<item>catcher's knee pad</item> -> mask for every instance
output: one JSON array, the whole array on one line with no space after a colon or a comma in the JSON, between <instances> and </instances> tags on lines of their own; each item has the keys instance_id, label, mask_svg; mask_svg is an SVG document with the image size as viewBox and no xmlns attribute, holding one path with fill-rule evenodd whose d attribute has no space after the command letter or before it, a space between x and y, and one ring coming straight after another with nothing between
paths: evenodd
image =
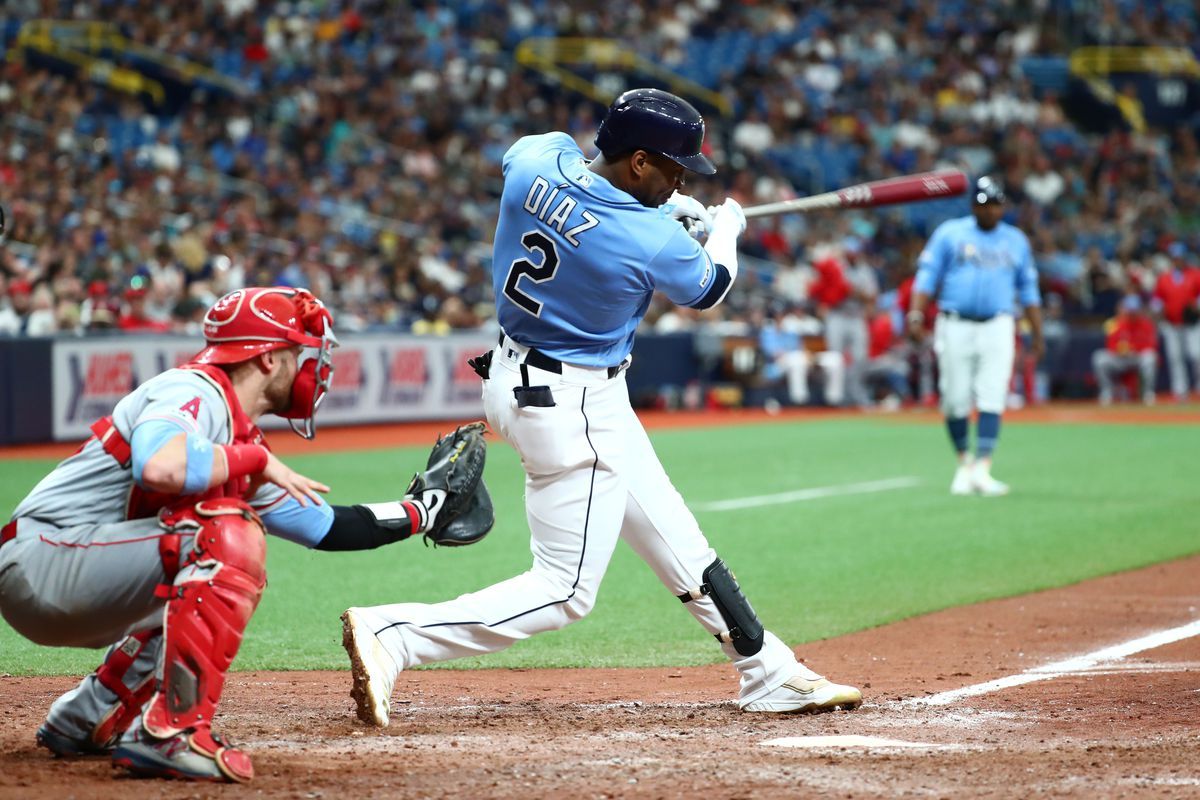
<instances>
[{"instance_id":1,"label":"catcher's knee pad","mask_svg":"<svg viewBox=\"0 0 1200 800\"><path fill-rule=\"evenodd\" d=\"M265 528L250 506L239 500L224 498L201 502L163 517L172 531L194 533L194 546L170 589L164 624L165 652L163 678L143 718L146 730L161 738L211 722L228 669L239 648L245 630L265 586Z\"/></svg>"},{"instance_id":2,"label":"catcher's knee pad","mask_svg":"<svg viewBox=\"0 0 1200 800\"><path fill-rule=\"evenodd\" d=\"M715 635L719 641L732 644L739 655L744 657L756 655L761 649L764 641L764 629L748 600L742 592L733 574L721 559L717 559L702 572L702 585L696 589L678 596L683 603L707 596L711 598L728 627L728 631Z\"/></svg>"}]
</instances>

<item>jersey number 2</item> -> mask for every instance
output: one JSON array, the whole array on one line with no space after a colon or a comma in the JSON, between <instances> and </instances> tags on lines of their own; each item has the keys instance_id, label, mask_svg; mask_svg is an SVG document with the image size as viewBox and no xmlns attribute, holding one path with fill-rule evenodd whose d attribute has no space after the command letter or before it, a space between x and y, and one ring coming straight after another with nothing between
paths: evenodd
<instances>
[{"instance_id":1,"label":"jersey number 2","mask_svg":"<svg viewBox=\"0 0 1200 800\"><path fill-rule=\"evenodd\" d=\"M555 242L543 233L536 231L529 231L520 238L524 248L531 253L539 250L542 255L541 264L535 264L528 259L522 258L513 261L506 279L503 292L508 299L536 317L540 317L543 303L523 292L517 287L521 276L526 276L532 281L539 284L551 280L554 276L559 265L559 258Z\"/></svg>"}]
</instances>

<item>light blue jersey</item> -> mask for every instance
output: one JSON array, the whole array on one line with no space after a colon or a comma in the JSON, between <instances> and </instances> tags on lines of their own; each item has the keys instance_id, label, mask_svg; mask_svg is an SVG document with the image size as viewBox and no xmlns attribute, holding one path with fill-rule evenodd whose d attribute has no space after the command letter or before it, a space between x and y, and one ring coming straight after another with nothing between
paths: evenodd
<instances>
[{"instance_id":1,"label":"light blue jersey","mask_svg":"<svg viewBox=\"0 0 1200 800\"><path fill-rule=\"evenodd\" d=\"M704 309L724 295L717 270L707 252L664 209L643 207L636 199L587 169L587 160L572 138L563 132L520 138L503 158L504 186L493 254L493 277L499 324L512 339L566 363L591 367L618 366L632 349L634 333L657 289L675 303Z\"/></svg>"},{"instance_id":2,"label":"light blue jersey","mask_svg":"<svg viewBox=\"0 0 1200 800\"><path fill-rule=\"evenodd\" d=\"M1024 308L1041 305L1037 277L1028 239L1019 229L1003 221L990 231L980 229L973 215L945 221L936 229L919 257L914 290L936 297L940 309L973 318L989 318L999 314L1013 314L1015 297Z\"/></svg>"}]
</instances>

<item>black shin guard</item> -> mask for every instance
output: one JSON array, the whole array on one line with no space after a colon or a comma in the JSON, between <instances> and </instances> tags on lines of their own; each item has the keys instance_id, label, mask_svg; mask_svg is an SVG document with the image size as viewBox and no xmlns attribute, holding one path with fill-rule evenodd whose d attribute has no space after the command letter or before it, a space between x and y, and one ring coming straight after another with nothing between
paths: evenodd
<instances>
[{"instance_id":1,"label":"black shin guard","mask_svg":"<svg viewBox=\"0 0 1200 800\"><path fill-rule=\"evenodd\" d=\"M732 644L739 655L744 657L756 655L761 649L764 641L764 630L755 612L740 588L735 577L721 559L717 558L702 574L703 583L698 590L678 595L681 602L687 602L707 595L711 598L729 629L725 634L717 634L716 638L720 641Z\"/></svg>"}]
</instances>

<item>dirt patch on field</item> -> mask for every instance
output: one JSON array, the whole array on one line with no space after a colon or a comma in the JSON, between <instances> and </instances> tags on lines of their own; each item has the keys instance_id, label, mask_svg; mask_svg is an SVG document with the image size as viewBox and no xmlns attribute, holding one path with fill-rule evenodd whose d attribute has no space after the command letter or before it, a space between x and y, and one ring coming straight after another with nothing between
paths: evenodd
<instances>
[{"instance_id":1,"label":"dirt patch on field","mask_svg":"<svg viewBox=\"0 0 1200 800\"><path fill-rule=\"evenodd\" d=\"M737 690L733 671L725 665L677 669L413 671L398 680L392 727L380 732L355 722L346 673L235 673L228 685L218 726L253 753L258 776L250 786L196 786L115 778L106 760L54 761L33 745L33 734L51 700L74 683L68 678L4 678L0 683L0 797L510 798L772 798L793 796L1074 797L1180 797L1200 795L1197 721L1200 717L1200 638L1194 635L1110 659L1079 657L1200 620L1200 556L1055 590L943 612L805 646L799 652L815 669L862 687L867 701L857 712L785 717L739 713L731 702ZM1039 680L933 706L937 694L1056 665ZM770 739L870 736L851 748L840 738L811 749L765 745Z\"/></svg>"}]
</instances>

